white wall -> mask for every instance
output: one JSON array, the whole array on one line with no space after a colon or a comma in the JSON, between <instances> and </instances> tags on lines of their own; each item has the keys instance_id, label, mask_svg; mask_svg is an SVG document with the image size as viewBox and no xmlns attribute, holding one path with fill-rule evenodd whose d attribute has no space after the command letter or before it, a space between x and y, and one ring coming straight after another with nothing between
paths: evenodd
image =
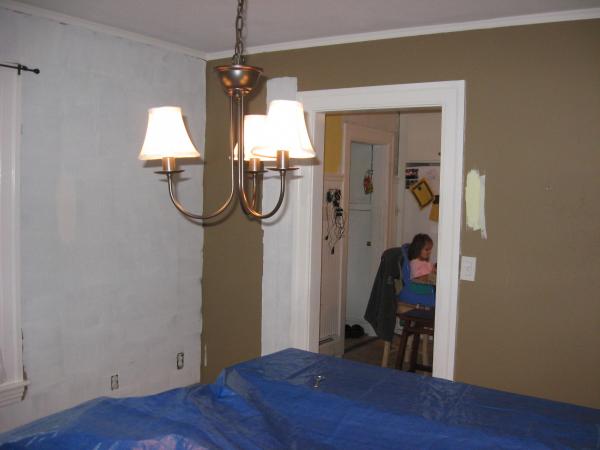
<instances>
[{"instance_id":1,"label":"white wall","mask_svg":"<svg viewBox=\"0 0 600 450\"><path fill-rule=\"evenodd\" d=\"M101 395L134 395L145 394L199 381L201 316L202 228L183 219L169 203L165 182L135 158L143 141L148 107L169 104L181 105L187 117L193 139L201 151L204 143L205 105L205 63L200 59L41 18L16 13L0 8L0 61L15 60L41 69L41 75L22 74L21 219L21 281L25 370L31 383L23 402L0 409L1 431ZM181 197L192 209L201 210L202 169L198 165L188 167L187 180L180 185ZM120 390L110 393L110 375L119 373ZM185 351L185 369L176 371L176 352Z\"/></svg>"},{"instance_id":2,"label":"white wall","mask_svg":"<svg viewBox=\"0 0 600 450\"><path fill-rule=\"evenodd\" d=\"M396 239L395 246L400 246L405 243L410 243L417 233L427 233L432 239L434 243L434 251L432 259L437 261L437 245L438 223L429 219L431 209L429 205L421 209L410 190L405 187L405 175L404 170L407 163L427 162L440 164L441 134L441 112L434 111L432 112L404 112L399 114L399 154L400 168L397 180L396 207ZM419 172L419 178L426 178L434 194L440 194L440 166L418 166Z\"/></svg>"},{"instance_id":3,"label":"white wall","mask_svg":"<svg viewBox=\"0 0 600 450\"><path fill-rule=\"evenodd\" d=\"M290 255L294 248L294 243L290 237L296 218L291 214L287 212L292 202L297 201L299 178L304 172L303 168L287 178L286 195L279 211L274 217L261 221L263 233L263 267L270 267L273 277L263 277L262 284L261 355L267 355L292 346L294 325L291 321L293 310L291 303L294 288ZM267 93L266 106L274 99L295 100L297 93L297 79L293 77L272 78L266 82ZM268 171L264 176L262 203L262 211L270 211L276 203L280 192L279 175ZM286 303L283 298L291 300Z\"/></svg>"}]
</instances>

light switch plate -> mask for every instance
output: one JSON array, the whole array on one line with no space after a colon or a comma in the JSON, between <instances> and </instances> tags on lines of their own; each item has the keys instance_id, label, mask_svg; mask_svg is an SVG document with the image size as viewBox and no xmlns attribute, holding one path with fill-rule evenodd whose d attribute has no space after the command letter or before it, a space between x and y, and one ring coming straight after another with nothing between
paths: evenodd
<instances>
[{"instance_id":1,"label":"light switch plate","mask_svg":"<svg viewBox=\"0 0 600 450\"><path fill-rule=\"evenodd\" d=\"M461 261L460 279L467 281L475 281L476 265L476 258L468 256L462 256Z\"/></svg>"}]
</instances>

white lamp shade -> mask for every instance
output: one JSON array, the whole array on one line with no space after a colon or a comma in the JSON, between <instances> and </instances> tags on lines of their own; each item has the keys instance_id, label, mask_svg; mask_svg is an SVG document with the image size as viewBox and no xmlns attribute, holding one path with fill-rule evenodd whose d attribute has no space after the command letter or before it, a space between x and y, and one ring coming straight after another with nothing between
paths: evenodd
<instances>
[{"instance_id":1,"label":"white lamp shade","mask_svg":"<svg viewBox=\"0 0 600 450\"><path fill-rule=\"evenodd\" d=\"M145 160L160 159L170 157L180 158L201 157L191 141L184 124L180 107L165 106L149 109L148 125L144 142L139 157L140 160Z\"/></svg>"},{"instance_id":2,"label":"white lamp shade","mask_svg":"<svg viewBox=\"0 0 600 450\"><path fill-rule=\"evenodd\" d=\"M282 100L275 100L270 103L266 121L266 129L267 135L265 144L256 146L250 150L256 156L275 158L278 150L285 150L289 152L290 158L311 158L315 157L315 152L309 138L304 117L304 113L302 104L296 101Z\"/></svg>"},{"instance_id":3,"label":"white lamp shade","mask_svg":"<svg viewBox=\"0 0 600 450\"><path fill-rule=\"evenodd\" d=\"M257 158L264 161L267 160L273 160L274 158L260 156L252 154L251 151L256 146L265 144L266 134L266 115L244 115L244 158L246 161L252 158ZM236 144L234 148L234 159L238 161L238 144Z\"/></svg>"}]
</instances>

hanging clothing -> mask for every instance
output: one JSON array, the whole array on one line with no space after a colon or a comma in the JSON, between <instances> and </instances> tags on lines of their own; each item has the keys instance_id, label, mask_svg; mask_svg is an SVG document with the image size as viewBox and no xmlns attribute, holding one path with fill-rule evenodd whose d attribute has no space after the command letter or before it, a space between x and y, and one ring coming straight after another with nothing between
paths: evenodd
<instances>
[{"instance_id":1,"label":"hanging clothing","mask_svg":"<svg viewBox=\"0 0 600 450\"><path fill-rule=\"evenodd\" d=\"M375 278L366 311L364 317L371 325L374 329L378 337L386 341L391 341L393 337L396 320L396 314L397 304L394 284L394 280L399 279L401 274L402 254L401 247L389 248L383 252L377 274Z\"/></svg>"}]
</instances>

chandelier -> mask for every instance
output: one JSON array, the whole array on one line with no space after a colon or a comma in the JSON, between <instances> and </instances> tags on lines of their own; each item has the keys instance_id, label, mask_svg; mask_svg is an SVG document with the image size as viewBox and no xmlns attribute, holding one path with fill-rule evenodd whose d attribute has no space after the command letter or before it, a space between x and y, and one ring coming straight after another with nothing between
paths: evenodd
<instances>
[{"instance_id":1,"label":"chandelier","mask_svg":"<svg viewBox=\"0 0 600 450\"><path fill-rule=\"evenodd\" d=\"M231 185L229 196L219 208L212 212L204 215L191 212L184 208L175 196L175 174L182 172L177 166L177 158L199 158L200 155L191 141L183 121L181 107L166 106L150 109L146 136L139 156L141 160L162 159L162 170L155 173L166 175L169 195L174 206L187 217L201 221L217 217L227 210L236 196L245 214L257 220L272 217L280 208L284 199L287 173L298 168L291 167L290 159L299 158L314 158L315 153L307 133L302 104L296 101L274 100L269 105L267 115L244 115L245 101L258 84L262 72L261 68L245 65L244 44L243 40L245 0L238 0L237 14L235 24L236 38L235 49L231 65L217 66L215 70L223 88L229 99L230 120L229 133L229 150ZM263 212L256 206L265 164L272 165L269 170L278 172L280 180L279 198L271 212Z\"/></svg>"}]
</instances>

